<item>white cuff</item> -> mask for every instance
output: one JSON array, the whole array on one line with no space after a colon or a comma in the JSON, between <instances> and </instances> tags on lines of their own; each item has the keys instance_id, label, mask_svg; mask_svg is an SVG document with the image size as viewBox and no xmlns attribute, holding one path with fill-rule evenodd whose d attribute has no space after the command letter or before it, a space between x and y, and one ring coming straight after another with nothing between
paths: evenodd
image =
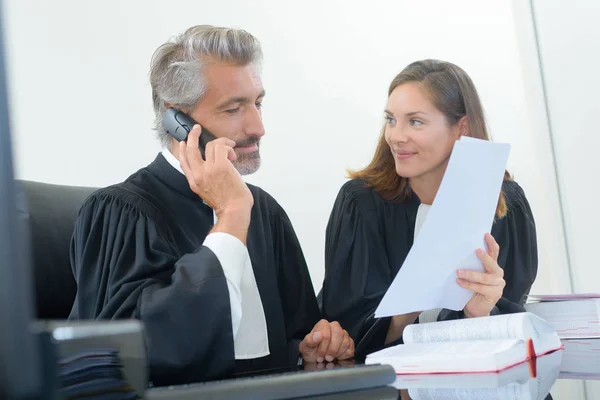
<instances>
[{"instance_id":1,"label":"white cuff","mask_svg":"<svg viewBox=\"0 0 600 400\"><path fill-rule=\"evenodd\" d=\"M232 325L234 340L237 334L242 316L242 303L241 284L243 272L249 258L248 250L244 244L238 239L232 235L222 232L215 232L208 235L205 239L203 245L207 247L215 254L221 265L225 276L229 293L231 311Z\"/></svg>"}]
</instances>

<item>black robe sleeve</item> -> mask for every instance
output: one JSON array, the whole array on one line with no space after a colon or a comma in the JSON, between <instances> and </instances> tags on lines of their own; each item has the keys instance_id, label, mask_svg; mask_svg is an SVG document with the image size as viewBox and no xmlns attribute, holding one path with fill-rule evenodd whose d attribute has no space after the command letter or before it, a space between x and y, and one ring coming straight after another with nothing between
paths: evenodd
<instances>
[{"instance_id":1,"label":"black robe sleeve","mask_svg":"<svg viewBox=\"0 0 600 400\"><path fill-rule=\"evenodd\" d=\"M156 385L180 383L216 378L228 373L234 368L233 338L228 290L220 263L212 251L203 246L195 252L175 260L172 237L155 208L136 196L113 188L92 196L80 210L71 245L71 260L78 287L77 294L70 319L111 319L134 318L143 321L150 365L150 380Z\"/></svg>"},{"instance_id":2,"label":"black robe sleeve","mask_svg":"<svg viewBox=\"0 0 600 400\"><path fill-rule=\"evenodd\" d=\"M291 222L284 210L278 207L277 211L273 214L273 218L276 262L279 269L279 291L281 295L288 346L289 362L294 363L298 361L299 353L299 344L320 319L320 312L306 261L298 239Z\"/></svg>"},{"instance_id":3,"label":"black robe sleeve","mask_svg":"<svg viewBox=\"0 0 600 400\"><path fill-rule=\"evenodd\" d=\"M534 218L529 204L522 188L514 181L504 182L503 189L508 208L507 215L494 223L491 233L500 247L498 262L499 266L503 268L506 285L504 289L503 296L497 303L491 313L492 315L525 312L524 304L537 275L538 263L537 236ZM465 316L460 312L444 309L439 313L438 320L444 320L461 318Z\"/></svg>"},{"instance_id":4,"label":"black robe sleeve","mask_svg":"<svg viewBox=\"0 0 600 400\"><path fill-rule=\"evenodd\" d=\"M391 318L375 319L374 313L393 279L380 227L375 205L365 197L360 197L346 184L340 191L334 205L326 230L325 257L325 277L322 292L322 310L324 318L330 320L337 320L355 341L357 358L361 358L367 354L383 346Z\"/></svg>"}]
</instances>

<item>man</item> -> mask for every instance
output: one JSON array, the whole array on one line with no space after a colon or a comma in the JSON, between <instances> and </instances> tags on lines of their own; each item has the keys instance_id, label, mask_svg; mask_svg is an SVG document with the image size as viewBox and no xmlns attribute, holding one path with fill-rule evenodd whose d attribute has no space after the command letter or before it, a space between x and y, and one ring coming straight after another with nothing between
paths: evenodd
<instances>
[{"instance_id":1,"label":"man","mask_svg":"<svg viewBox=\"0 0 600 400\"><path fill-rule=\"evenodd\" d=\"M265 94L260 75L261 50L258 41L245 31L207 26L194 26L174 40L159 47L153 57L150 76L158 136L165 148L151 164L135 173L124 182L98 191L87 200L80 211L71 246L71 261L79 290L70 317L74 319L138 318L144 322L150 365L150 379L156 385L191 382L225 377L229 374L296 364L300 356L308 363L352 358L355 344L338 323L319 320L320 314L303 254L287 214L272 197L258 187L245 184L240 175L254 173L260 165L259 145L264 132L261 113L261 102ZM198 122L185 142L179 143L168 135L162 126L163 112L170 107L176 107ZM197 149L203 126L218 138L206 145L206 161Z\"/></svg>"}]
</instances>

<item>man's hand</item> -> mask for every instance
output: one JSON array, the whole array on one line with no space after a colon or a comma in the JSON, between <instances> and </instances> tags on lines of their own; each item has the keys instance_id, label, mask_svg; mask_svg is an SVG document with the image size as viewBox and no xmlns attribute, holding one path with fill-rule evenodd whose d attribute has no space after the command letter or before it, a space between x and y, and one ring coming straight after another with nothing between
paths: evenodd
<instances>
[{"instance_id":1,"label":"man's hand","mask_svg":"<svg viewBox=\"0 0 600 400\"><path fill-rule=\"evenodd\" d=\"M355 348L353 339L349 335L347 331L343 330L339 323L334 321L330 323L322 318L315 326L299 345L299 350L305 362L314 363L314 362L321 363L325 361L330 362L337 360L345 360L354 357Z\"/></svg>"},{"instance_id":2,"label":"man's hand","mask_svg":"<svg viewBox=\"0 0 600 400\"><path fill-rule=\"evenodd\" d=\"M192 191L205 201L215 212L218 218L218 223L212 231L222 231L230 233L237 237L245 244L247 232L250 221L250 212L253 205L253 196L238 172L230 161L236 159L236 155L233 149L235 142L226 138L218 138L208 143L205 152L206 160L202 159L198 146L201 129L200 125L195 125L188 136L187 142L183 141L179 142L179 161Z\"/></svg>"},{"instance_id":3,"label":"man's hand","mask_svg":"<svg viewBox=\"0 0 600 400\"><path fill-rule=\"evenodd\" d=\"M320 370L327 369L332 369L344 367L348 367L352 366L356 364L354 360L337 360L339 361L331 362L320 363L314 362L303 362L303 369L306 371Z\"/></svg>"}]
</instances>

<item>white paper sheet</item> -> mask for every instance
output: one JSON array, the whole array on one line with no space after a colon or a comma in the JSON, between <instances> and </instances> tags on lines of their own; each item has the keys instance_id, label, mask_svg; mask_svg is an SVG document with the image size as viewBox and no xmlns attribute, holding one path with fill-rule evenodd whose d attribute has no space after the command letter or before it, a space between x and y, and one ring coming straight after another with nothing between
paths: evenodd
<instances>
[{"instance_id":1,"label":"white paper sheet","mask_svg":"<svg viewBox=\"0 0 600 400\"><path fill-rule=\"evenodd\" d=\"M456 269L484 271L483 265L476 255L476 248L486 249L484 235L491 230L511 145L464 137L456 142L440 187L425 222L402 267L378 307L375 314L377 318L437 308L461 310L472 296L472 292L462 288L456 282Z\"/></svg>"}]
</instances>

